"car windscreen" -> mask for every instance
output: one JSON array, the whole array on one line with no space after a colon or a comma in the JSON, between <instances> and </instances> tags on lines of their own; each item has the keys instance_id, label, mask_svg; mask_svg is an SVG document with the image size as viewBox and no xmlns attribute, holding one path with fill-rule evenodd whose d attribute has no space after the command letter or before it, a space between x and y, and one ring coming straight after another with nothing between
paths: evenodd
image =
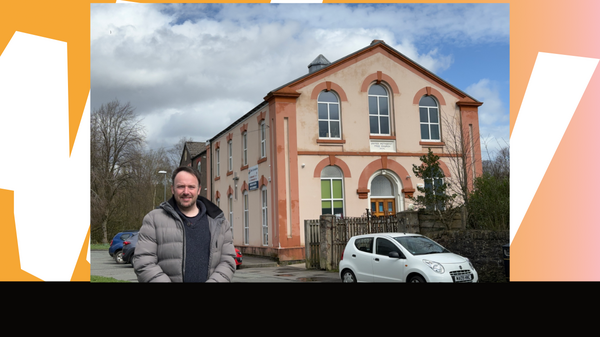
<instances>
[{"instance_id":1,"label":"car windscreen","mask_svg":"<svg viewBox=\"0 0 600 337\"><path fill-rule=\"evenodd\" d=\"M395 237L394 239L400 243L405 249L413 255L433 254L438 253L449 253L449 251L435 242L428 238L420 236L404 236L402 237Z\"/></svg>"}]
</instances>

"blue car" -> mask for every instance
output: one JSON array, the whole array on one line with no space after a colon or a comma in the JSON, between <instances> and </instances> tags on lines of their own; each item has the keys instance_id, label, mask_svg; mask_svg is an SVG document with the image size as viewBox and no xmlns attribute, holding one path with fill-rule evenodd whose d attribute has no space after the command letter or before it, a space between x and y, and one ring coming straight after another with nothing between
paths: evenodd
<instances>
[{"instance_id":1,"label":"blue car","mask_svg":"<svg viewBox=\"0 0 600 337\"><path fill-rule=\"evenodd\" d=\"M132 258L134 254L137 241L138 237L138 232L134 233L127 239L123 242L123 248L122 253L123 263L127 263L132 264Z\"/></svg>"},{"instance_id":2,"label":"blue car","mask_svg":"<svg viewBox=\"0 0 600 337\"><path fill-rule=\"evenodd\" d=\"M110 244L109 251L109 255L114 258L116 262L120 264L125 263L123 260L123 242L133 235L133 234L138 232L136 229L131 231L127 231L121 232L115 235Z\"/></svg>"}]
</instances>

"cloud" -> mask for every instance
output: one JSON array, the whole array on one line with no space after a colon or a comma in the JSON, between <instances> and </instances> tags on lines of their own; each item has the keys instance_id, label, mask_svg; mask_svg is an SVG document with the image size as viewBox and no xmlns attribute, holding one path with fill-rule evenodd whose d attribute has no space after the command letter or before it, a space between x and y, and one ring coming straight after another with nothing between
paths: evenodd
<instances>
[{"instance_id":1,"label":"cloud","mask_svg":"<svg viewBox=\"0 0 600 337\"><path fill-rule=\"evenodd\" d=\"M509 136L509 113L502 99L498 83L487 79L481 79L480 81L469 86L465 91L471 96L484 103L478 110L479 114L479 122L481 139L482 151L486 151L485 146L493 153L500 148L508 146Z\"/></svg>"},{"instance_id":2,"label":"cloud","mask_svg":"<svg viewBox=\"0 0 600 337\"><path fill-rule=\"evenodd\" d=\"M116 98L123 102L129 102L143 118L148 130L148 141L155 144L162 143L176 133L202 141L210 138L219 130L257 105L268 92L307 73L307 65L320 54L334 61L367 46L375 39L381 39L397 50L433 72L442 71L452 66L454 59L452 53L438 47L445 41L460 44L507 40L508 5L432 5L260 4L91 4L91 110ZM208 112L211 117L198 118ZM191 128L192 122L199 124Z\"/></svg>"}]
</instances>

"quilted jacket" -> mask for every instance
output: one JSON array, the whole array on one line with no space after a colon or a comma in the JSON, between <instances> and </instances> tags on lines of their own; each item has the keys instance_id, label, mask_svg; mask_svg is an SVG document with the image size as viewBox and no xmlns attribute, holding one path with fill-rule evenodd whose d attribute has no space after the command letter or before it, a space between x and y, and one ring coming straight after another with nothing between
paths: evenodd
<instances>
[{"instance_id":1,"label":"quilted jacket","mask_svg":"<svg viewBox=\"0 0 600 337\"><path fill-rule=\"evenodd\" d=\"M185 258L185 244L183 223L175 210L175 201L173 197L168 201L163 203L156 209L150 212L144 217L142 227L140 228L138 240L133 258L133 266L139 282L183 282L183 278ZM208 282L231 282L235 269L235 250L233 243L231 226L220 209L206 198L199 196L197 202L203 202L206 208L211 236L211 246L209 258Z\"/></svg>"}]
</instances>

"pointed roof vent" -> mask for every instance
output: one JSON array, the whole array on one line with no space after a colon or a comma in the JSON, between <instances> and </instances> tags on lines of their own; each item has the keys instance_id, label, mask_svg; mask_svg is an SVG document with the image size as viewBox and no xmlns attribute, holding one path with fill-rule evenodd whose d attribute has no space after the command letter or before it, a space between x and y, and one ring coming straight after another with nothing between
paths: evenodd
<instances>
[{"instance_id":1,"label":"pointed roof vent","mask_svg":"<svg viewBox=\"0 0 600 337\"><path fill-rule=\"evenodd\" d=\"M319 56L308 65L309 70L309 74L319 70L324 68L331 64L321 53Z\"/></svg>"}]
</instances>

